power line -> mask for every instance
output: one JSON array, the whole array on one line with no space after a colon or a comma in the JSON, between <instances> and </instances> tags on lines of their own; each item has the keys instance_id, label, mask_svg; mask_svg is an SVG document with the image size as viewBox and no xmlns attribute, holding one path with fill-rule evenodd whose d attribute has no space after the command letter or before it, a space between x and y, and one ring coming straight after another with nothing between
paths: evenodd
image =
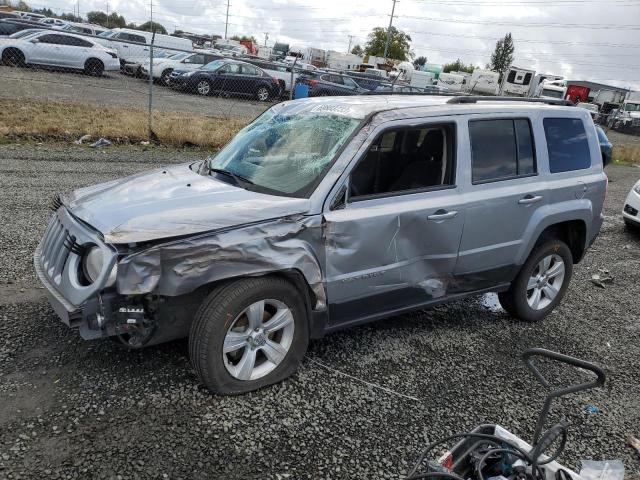
<instances>
[{"instance_id":1,"label":"power line","mask_svg":"<svg viewBox=\"0 0 640 480\"><path fill-rule=\"evenodd\" d=\"M585 28L597 30L607 30L611 29L620 30L640 30L640 25L610 24L575 24L528 22L514 22L510 21L506 22L501 21L489 20L484 21L480 20L472 20L417 16L404 15L399 17L437 22L487 25L494 26L508 26L533 27L538 28L542 27L547 28Z\"/></svg>"}]
</instances>

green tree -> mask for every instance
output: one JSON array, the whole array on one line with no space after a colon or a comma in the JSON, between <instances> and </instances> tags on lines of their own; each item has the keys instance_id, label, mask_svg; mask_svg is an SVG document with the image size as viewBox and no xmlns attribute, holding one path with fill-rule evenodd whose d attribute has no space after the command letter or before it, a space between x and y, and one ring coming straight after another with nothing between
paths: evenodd
<instances>
[{"instance_id":1,"label":"green tree","mask_svg":"<svg viewBox=\"0 0 640 480\"><path fill-rule=\"evenodd\" d=\"M137 30L147 31L151 32L155 30L156 33L161 34L167 34L167 31L164 26L156 22L155 22L148 21L144 23L137 27Z\"/></svg>"},{"instance_id":2,"label":"green tree","mask_svg":"<svg viewBox=\"0 0 640 480\"><path fill-rule=\"evenodd\" d=\"M15 8L16 10L26 12L31 12L32 10L30 6L25 2L22 0L20 0L17 4Z\"/></svg>"},{"instance_id":3,"label":"green tree","mask_svg":"<svg viewBox=\"0 0 640 480\"><path fill-rule=\"evenodd\" d=\"M409 60L413 58L413 54L410 50L411 37L407 34L399 30L395 27L391 27L390 32L390 40L387 54L388 58L404 61ZM380 27L375 27L369 35L365 48L365 55L383 56L384 54L387 36L387 29Z\"/></svg>"},{"instance_id":4,"label":"green tree","mask_svg":"<svg viewBox=\"0 0 640 480\"><path fill-rule=\"evenodd\" d=\"M463 72L472 73L475 68L472 64L467 65L458 58L455 62L443 64L443 73L448 73L454 71L459 72Z\"/></svg>"},{"instance_id":5,"label":"green tree","mask_svg":"<svg viewBox=\"0 0 640 480\"><path fill-rule=\"evenodd\" d=\"M353 47L350 53L354 55L362 56L364 53L364 51L362 47L358 44Z\"/></svg>"},{"instance_id":6,"label":"green tree","mask_svg":"<svg viewBox=\"0 0 640 480\"><path fill-rule=\"evenodd\" d=\"M418 70L426 64L428 60L427 57L423 56L419 56L419 57L415 59L413 63L414 67Z\"/></svg>"},{"instance_id":7,"label":"green tree","mask_svg":"<svg viewBox=\"0 0 640 480\"><path fill-rule=\"evenodd\" d=\"M515 49L511 33L507 33L503 39L498 40L494 51L491 57L490 67L494 72L499 72L502 78L502 75L513 62Z\"/></svg>"},{"instance_id":8,"label":"green tree","mask_svg":"<svg viewBox=\"0 0 640 480\"><path fill-rule=\"evenodd\" d=\"M104 12L100 11L92 11L87 13L87 22L100 25L104 27L113 28L124 28L127 24L125 18L122 16L117 14L117 12L113 12L108 15Z\"/></svg>"}]
</instances>

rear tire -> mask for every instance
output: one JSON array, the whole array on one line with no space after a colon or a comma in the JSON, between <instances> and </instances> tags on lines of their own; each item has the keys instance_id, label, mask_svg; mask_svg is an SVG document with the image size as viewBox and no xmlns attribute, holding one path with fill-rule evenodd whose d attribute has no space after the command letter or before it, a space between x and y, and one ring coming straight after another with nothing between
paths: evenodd
<instances>
[{"instance_id":1,"label":"rear tire","mask_svg":"<svg viewBox=\"0 0 640 480\"><path fill-rule=\"evenodd\" d=\"M26 63L24 54L20 50L16 48L8 48L3 51L2 57L2 61L4 65L15 67L24 67Z\"/></svg>"},{"instance_id":2,"label":"rear tire","mask_svg":"<svg viewBox=\"0 0 640 480\"><path fill-rule=\"evenodd\" d=\"M556 239L543 242L535 247L508 290L499 294L499 301L503 308L514 317L524 321L533 322L543 319L557 306L564 296L572 275L573 263L573 258L570 250L565 243Z\"/></svg>"},{"instance_id":3,"label":"rear tire","mask_svg":"<svg viewBox=\"0 0 640 480\"><path fill-rule=\"evenodd\" d=\"M84 71L86 75L98 77L102 76L104 71L104 65L101 60L95 59L88 59L85 63Z\"/></svg>"},{"instance_id":4,"label":"rear tire","mask_svg":"<svg viewBox=\"0 0 640 480\"><path fill-rule=\"evenodd\" d=\"M173 69L166 69L161 73L160 80L161 84L165 86L168 86L168 79L171 74L173 71Z\"/></svg>"},{"instance_id":5,"label":"rear tire","mask_svg":"<svg viewBox=\"0 0 640 480\"><path fill-rule=\"evenodd\" d=\"M229 395L245 393L282 381L294 373L301 362L308 346L308 324L305 305L296 288L286 280L278 277L262 277L232 281L215 288L205 299L199 309L191 326L189 340L189 354L192 365L205 386L214 393ZM270 323L269 320L278 320L282 325Z\"/></svg>"}]
</instances>

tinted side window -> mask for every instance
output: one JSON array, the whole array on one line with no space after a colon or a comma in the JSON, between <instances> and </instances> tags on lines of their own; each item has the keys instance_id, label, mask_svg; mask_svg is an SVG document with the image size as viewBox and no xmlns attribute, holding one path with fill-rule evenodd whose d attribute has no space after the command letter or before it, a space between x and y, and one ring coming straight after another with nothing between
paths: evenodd
<instances>
[{"instance_id":1,"label":"tinted side window","mask_svg":"<svg viewBox=\"0 0 640 480\"><path fill-rule=\"evenodd\" d=\"M204 64L204 55L200 54L196 54L191 56L184 60L184 63L197 64Z\"/></svg>"},{"instance_id":2,"label":"tinted side window","mask_svg":"<svg viewBox=\"0 0 640 480\"><path fill-rule=\"evenodd\" d=\"M472 183L478 183L503 179L535 173L535 158L531 130L529 121L525 119L497 119L495 120L478 120L469 122L469 130L471 142L472 166Z\"/></svg>"},{"instance_id":3,"label":"tinted side window","mask_svg":"<svg viewBox=\"0 0 640 480\"><path fill-rule=\"evenodd\" d=\"M64 45L82 47L89 47L89 48L93 46L91 43L79 38L75 37L62 37L60 43Z\"/></svg>"},{"instance_id":4,"label":"tinted side window","mask_svg":"<svg viewBox=\"0 0 640 480\"><path fill-rule=\"evenodd\" d=\"M453 186L455 181L455 163L454 159L455 137L454 125L433 125L421 128L410 128L387 131L374 142L365 156L360 160L351 173L350 184L350 198L354 200L364 197L427 189L437 189Z\"/></svg>"},{"instance_id":5,"label":"tinted side window","mask_svg":"<svg viewBox=\"0 0 640 480\"><path fill-rule=\"evenodd\" d=\"M242 74L252 76L259 76L260 74L258 70L253 66L247 65L242 65Z\"/></svg>"},{"instance_id":6,"label":"tinted side window","mask_svg":"<svg viewBox=\"0 0 640 480\"><path fill-rule=\"evenodd\" d=\"M560 118L546 118L543 122L547 144L549 160L549 165L551 173L555 173L590 168L591 164L591 157L586 132L583 123L580 119Z\"/></svg>"},{"instance_id":7,"label":"tinted side window","mask_svg":"<svg viewBox=\"0 0 640 480\"><path fill-rule=\"evenodd\" d=\"M62 40L65 38L63 36L50 34L48 35L42 35L38 37L38 41L41 43L55 44L59 45L64 43L60 40Z\"/></svg>"}]
</instances>

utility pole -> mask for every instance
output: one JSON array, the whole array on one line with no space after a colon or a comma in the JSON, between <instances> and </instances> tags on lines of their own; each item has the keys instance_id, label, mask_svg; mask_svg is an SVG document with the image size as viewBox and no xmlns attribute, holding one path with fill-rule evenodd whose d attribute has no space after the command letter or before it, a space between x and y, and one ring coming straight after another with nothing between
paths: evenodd
<instances>
[{"instance_id":1,"label":"utility pole","mask_svg":"<svg viewBox=\"0 0 640 480\"><path fill-rule=\"evenodd\" d=\"M225 29L225 37L223 38L227 39L228 25L229 14L230 0L227 0L226 16Z\"/></svg>"},{"instance_id":2,"label":"utility pole","mask_svg":"<svg viewBox=\"0 0 640 480\"><path fill-rule=\"evenodd\" d=\"M390 21L388 29L387 34L384 53L384 57L386 60L387 56L390 42L391 32L395 9L396 4L398 0L393 0L393 4L392 9Z\"/></svg>"},{"instance_id":3,"label":"utility pole","mask_svg":"<svg viewBox=\"0 0 640 480\"><path fill-rule=\"evenodd\" d=\"M349 45L347 51L347 53L350 53L351 51L351 46L353 38L355 38L355 36L353 35L348 35L349 39Z\"/></svg>"},{"instance_id":4,"label":"utility pole","mask_svg":"<svg viewBox=\"0 0 640 480\"><path fill-rule=\"evenodd\" d=\"M267 45L267 41L269 37L268 34L268 32L264 32L265 39L264 42L264 47L268 46Z\"/></svg>"},{"instance_id":5,"label":"utility pole","mask_svg":"<svg viewBox=\"0 0 640 480\"><path fill-rule=\"evenodd\" d=\"M107 28L109 28L109 4L108 0L106 2L106 9L107 21L106 19L107 24Z\"/></svg>"}]
</instances>

